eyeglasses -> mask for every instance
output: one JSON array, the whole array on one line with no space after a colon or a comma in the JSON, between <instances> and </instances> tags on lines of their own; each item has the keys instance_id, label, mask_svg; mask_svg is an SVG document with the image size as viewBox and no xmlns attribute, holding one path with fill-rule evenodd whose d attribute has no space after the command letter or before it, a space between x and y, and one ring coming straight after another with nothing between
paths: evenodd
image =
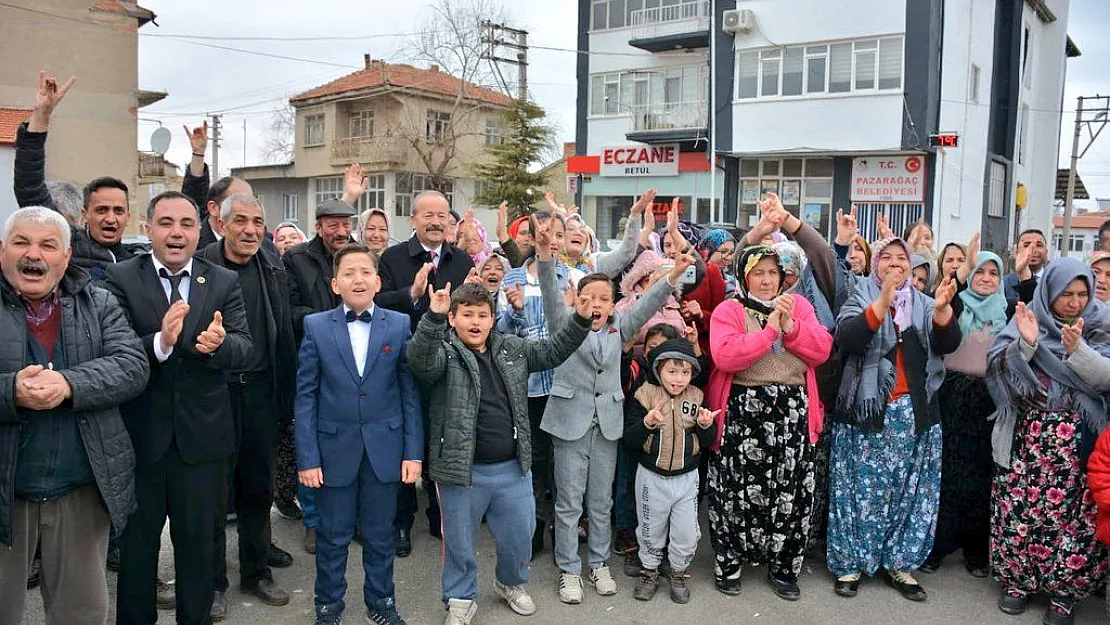
<instances>
[{"instance_id":1,"label":"eyeglasses","mask_svg":"<svg viewBox=\"0 0 1110 625\"><path fill-rule=\"evenodd\" d=\"M717 252L724 256L732 256L735 252L735 248L728 248L726 249L718 248Z\"/></svg>"}]
</instances>

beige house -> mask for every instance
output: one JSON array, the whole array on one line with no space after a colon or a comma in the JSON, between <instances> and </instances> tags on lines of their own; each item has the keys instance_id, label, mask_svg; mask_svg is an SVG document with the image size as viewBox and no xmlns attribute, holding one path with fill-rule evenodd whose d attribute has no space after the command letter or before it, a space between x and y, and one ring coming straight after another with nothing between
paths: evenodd
<instances>
[{"instance_id":1,"label":"beige house","mask_svg":"<svg viewBox=\"0 0 1110 625\"><path fill-rule=\"evenodd\" d=\"M414 194L437 187L449 197L453 208L461 213L467 209L477 190L469 167L484 158L484 145L502 141L507 129L500 113L513 103L506 95L462 81L435 66L425 69L372 59L366 54L363 69L293 97L290 102L297 112L294 163L232 169L232 173L249 181L266 208L269 224L292 219L308 231L312 228L316 205L343 194L343 170L352 163L360 163L369 175L369 190L357 203L360 210L373 207L385 208L391 216L391 235L401 241L412 234L408 219ZM480 210L479 217L491 227L496 217L493 210Z\"/></svg>"},{"instance_id":2,"label":"beige house","mask_svg":"<svg viewBox=\"0 0 1110 625\"><path fill-rule=\"evenodd\" d=\"M137 62L139 28L153 20L156 15L134 2L119 0L17 0L0 6L0 38L3 61L0 65L0 108L29 109L34 105L39 69L44 69L64 80L73 75L79 78L52 120L48 145L47 178L70 180L81 186L97 176L110 175L120 178L137 192L139 163L136 155L137 133L137 109L162 99L167 94L139 90ZM15 206L11 196L11 174L9 166L0 177L0 220ZM138 233L138 220L133 218L128 234ZM132 211L138 207L136 193L131 193Z\"/></svg>"}]
</instances>

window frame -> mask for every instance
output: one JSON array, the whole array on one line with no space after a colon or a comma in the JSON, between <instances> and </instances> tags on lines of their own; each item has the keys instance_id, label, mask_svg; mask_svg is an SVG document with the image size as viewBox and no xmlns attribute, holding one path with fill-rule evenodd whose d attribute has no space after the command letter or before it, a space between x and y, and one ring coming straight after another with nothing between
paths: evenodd
<instances>
[{"instance_id":1,"label":"window frame","mask_svg":"<svg viewBox=\"0 0 1110 625\"><path fill-rule=\"evenodd\" d=\"M371 108L348 111L348 137L354 139L372 138L374 135L374 112ZM356 126L364 126L364 130L369 130L363 134L355 134Z\"/></svg>"},{"instance_id":2,"label":"window frame","mask_svg":"<svg viewBox=\"0 0 1110 625\"><path fill-rule=\"evenodd\" d=\"M435 144L443 142L451 126L451 113L429 108L426 112L426 129L425 140L429 143Z\"/></svg>"},{"instance_id":3,"label":"window frame","mask_svg":"<svg viewBox=\"0 0 1110 625\"><path fill-rule=\"evenodd\" d=\"M345 183L343 175L337 176L325 176L313 178L312 190L314 202L314 206L318 207L326 201L343 197L345 190ZM334 186L334 189L322 189L323 183L329 183L329 186Z\"/></svg>"},{"instance_id":4,"label":"window frame","mask_svg":"<svg viewBox=\"0 0 1110 625\"><path fill-rule=\"evenodd\" d=\"M299 194L295 193L282 193L282 221L299 223Z\"/></svg>"},{"instance_id":5,"label":"window frame","mask_svg":"<svg viewBox=\"0 0 1110 625\"><path fill-rule=\"evenodd\" d=\"M313 147L325 145L326 115L322 112L307 114L304 117L303 147ZM318 140L314 141L312 135L314 129L318 129L319 135Z\"/></svg>"}]
</instances>

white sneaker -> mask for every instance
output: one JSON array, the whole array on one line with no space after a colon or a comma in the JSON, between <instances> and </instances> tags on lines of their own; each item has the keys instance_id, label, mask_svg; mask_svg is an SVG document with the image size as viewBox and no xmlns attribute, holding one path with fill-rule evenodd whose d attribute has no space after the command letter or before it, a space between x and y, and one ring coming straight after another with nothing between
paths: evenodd
<instances>
[{"instance_id":1,"label":"white sneaker","mask_svg":"<svg viewBox=\"0 0 1110 625\"><path fill-rule=\"evenodd\" d=\"M591 570L588 580L595 588L599 595L604 596L609 596L617 594L617 586L610 573L610 569L606 564Z\"/></svg>"},{"instance_id":2,"label":"white sneaker","mask_svg":"<svg viewBox=\"0 0 1110 625\"><path fill-rule=\"evenodd\" d=\"M443 625L470 625L472 619L478 608L477 602L473 600L455 599L448 599L448 613Z\"/></svg>"},{"instance_id":3,"label":"white sneaker","mask_svg":"<svg viewBox=\"0 0 1110 625\"><path fill-rule=\"evenodd\" d=\"M561 602L568 604L581 604L583 599L582 578L578 575L568 573L560 572L557 579L557 585L558 597Z\"/></svg>"},{"instance_id":4,"label":"white sneaker","mask_svg":"<svg viewBox=\"0 0 1110 625\"><path fill-rule=\"evenodd\" d=\"M536 607L534 602L524 585L509 586L495 580L495 588L497 592L508 604L511 609L519 615L528 616L533 615L536 611Z\"/></svg>"}]
</instances>

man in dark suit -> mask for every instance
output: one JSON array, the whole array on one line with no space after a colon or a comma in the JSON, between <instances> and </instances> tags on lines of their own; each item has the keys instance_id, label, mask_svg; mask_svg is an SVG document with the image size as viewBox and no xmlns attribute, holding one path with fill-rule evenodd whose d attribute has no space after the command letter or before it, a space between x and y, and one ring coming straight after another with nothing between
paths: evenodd
<instances>
[{"instance_id":1,"label":"man in dark suit","mask_svg":"<svg viewBox=\"0 0 1110 625\"><path fill-rule=\"evenodd\" d=\"M213 546L217 515L225 489L228 460L234 450L235 435L227 378L229 372L242 370L250 364L252 346L242 296L235 273L193 257L199 235L197 207L186 195L170 191L155 196L148 205L146 231L152 242L152 253L107 267L105 285L116 297L142 341L151 369L150 381L141 396L120 407L136 456L136 499L139 507L122 537L122 566L118 578L117 625L148 625L157 621L155 585L162 529L169 516L176 573L176 622L187 625L208 625L213 598Z\"/></svg>"},{"instance_id":2,"label":"man in dark suit","mask_svg":"<svg viewBox=\"0 0 1110 625\"><path fill-rule=\"evenodd\" d=\"M292 557L272 544L270 518L273 451L279 428L292 421L292 401L296 379L296 349L292 327L292 314L284 268L279 257L262 245L265 233L264 213L258 199L251 195L232 194L223 201L218 224L225 237L199 251L197 256L236 273L243 296L248 324L254 347L247 367L233 371L228 384L235 421L236 446L228 472L237 519L241 589L270 605L287 605L290 596L273 581L270 566L290 566ZM228 609L225 594L229 586L226 559L226 523L217 517L215 548L215 596L212 613L214 621L225 617Z\"/></svg>"},{"instance_id":3,"label":"man in dark suit","mask_svg":"<svg viewBox=\"0 0 1110 625\"><path fill-rule=\"evenodd\" d=\"M380 265L381 291L375 299L377 305L409 315L412 331L429 307L428 285L439 291L448 283L457 288L467 280L473 268L473 261L464 251L446 242L445 237L449 228L450 207L446 197L437 191L424 191L414 198L411 219L414 233L407 242L398 244L383 252ZM410 484L403 484L400 489L395 522L396 554L402 558L411 554L411 530L418 507L415 486ZM426 512L429 523L429 532L436 537L441 537L440 516L433 488L426 488L429 502Z\"/></svg>"}]
</instances>

